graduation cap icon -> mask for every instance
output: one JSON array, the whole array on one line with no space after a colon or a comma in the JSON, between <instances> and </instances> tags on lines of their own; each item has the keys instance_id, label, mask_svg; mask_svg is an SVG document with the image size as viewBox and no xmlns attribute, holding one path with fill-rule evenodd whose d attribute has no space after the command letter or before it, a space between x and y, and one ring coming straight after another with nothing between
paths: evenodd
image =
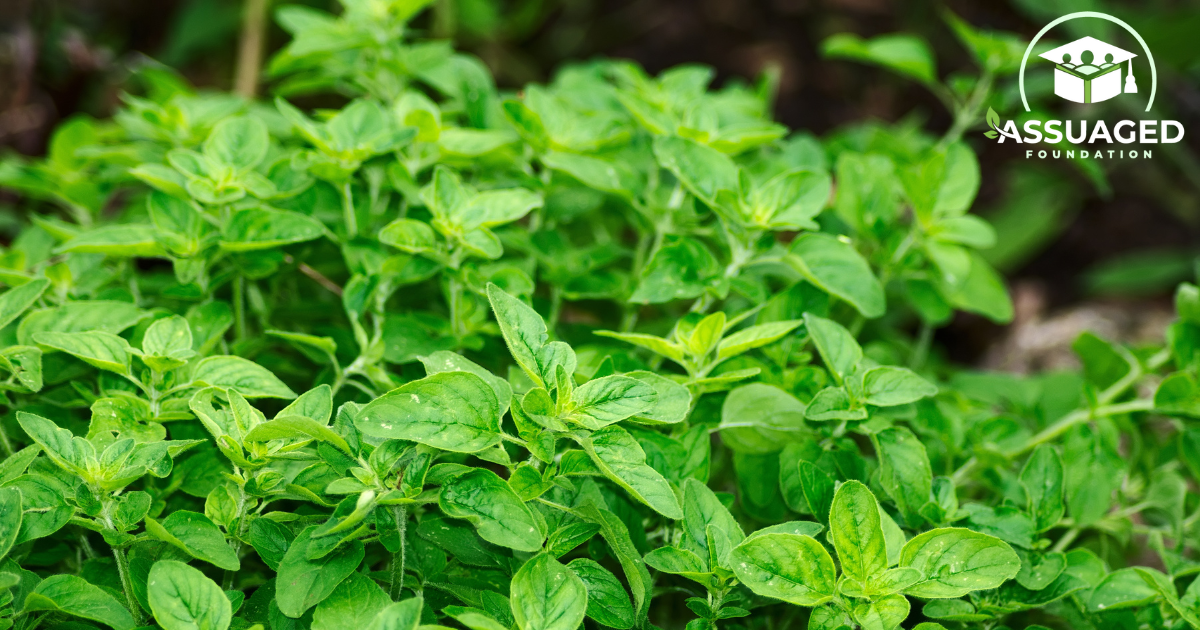
<instances>
[{"instance_id":1,"label":"graduation cap icon","mask_svg":"<svg viewBox=\"0 0 1200 630\"><path fill-rule=\"evenodd\" d=\"M1093 103L1107 100L1121 93L1137 93L1137 87L1132 72L1132 59L1138 55L1088 36L1043 53L1039 56L1056 64L1055 73L1055 94L1067 100L1079 103ZM1129 61L1127 74L1122 82L1122 65Z\"/></svg>"}]
</instances>

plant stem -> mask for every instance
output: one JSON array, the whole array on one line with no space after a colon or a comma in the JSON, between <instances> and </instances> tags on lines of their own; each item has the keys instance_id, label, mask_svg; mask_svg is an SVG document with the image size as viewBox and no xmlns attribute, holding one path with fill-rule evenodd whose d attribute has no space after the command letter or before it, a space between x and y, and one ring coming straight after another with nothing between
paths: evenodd
<instances>
[{"instance_id":1,"label":"plant stem","mask_svg":"<svg viewBox=\"0 0 1200 630\"><path fill-rule=\"evenodd\" d=\"M912 354L909 367L915 370L921 368L924 364L927 358L933 335L933 327L929 322L923 321L922 322L917 341Z\"/></svg>"},{"instance_id":2,"label":"plant stem","mask_svg":"<svg viewBox=\"0 0 1200 630\"><path fill-rule=\"evenodd\" d=\"M392 513L400 539L399 550L393 556L391 567L391 578L389 594L393 601L398 601L402 594L406 557L406 543L407 511L405 505L392 506Z\"/></svg>"},{"instance_id":3,"label":"plant stem","mask_svg":"<svg viewBox=\"0 0 1200 630\"><path fill-rule=\"evenodd\" d=\"M243 274L240 273L234 278L232 290L233 294L233 307L235 319L235 336L238 341L245 340L247 332L246 330L245 307L245 282Z\"/></svg>"},{"instance_id":4,"label":"plant stem","mask_svg":"<svg viewBox=\"0 0 1200 630\"><path fill-rule=\"evenodd\" d=\"M123 549L117 547L113 547L113 552L116 562L119 575L131 615L133 615L136 621L140 622L142 616L140 606L133 594L133 587L131 577L129 571L128 560Z\"/></svg>"},{"instance_id":5,"label":"plant stem","mask_svg":"<svg viewBox=\"0 0 1200 630\"><path fill-rule=\"evenodd\" d=\"M3 422L0 420L0 446L3 450L6 458L10 457L14 454L14 450L3 426Z\"/></svg>"},{"instance_id":6,"label":"plant stem","mask_svg":"<svg viewBox=\"0 0 1200 630\"><path fill-rule=\"evenodd\" d=\"M244 534L247 512L246 508L247 504L247 498L244 483L238 485L239 494L238 497L238 513L236 530L231 541L231 546L234 552L235 556L239 556L242 545L241 539ZM235 571L226 570L224 576L224 583L223 590L232 590L234 579L236 575ZM234 467L235 474L241 475L240 468ZM251 472L249 477L253 478L255 473Z\"/></svg>"},{"instance_id":7,"label":"plant stem","mask_svg":"<svg viewBox=\"0 0 1200 630\"><path fill-rule=\"evenodd\" d=\"M1154 406L1153 399L1139 399L1132 401L1099 407L1095 409L1079 409L1070 413L1032 437L1021 446L1004 453L1005 458L1015 459L1042 444L1054 440L1077 425L1096 419L1115 415L1153 410ZM956 485L963 483L979 463L976 457L971 457L953 474L952 479Z\"/></svg>"},{"instance_id":8,"label":"plant stem","mask_svg":"<svg viewBox=\"0 0 1200 630\"><path fill-rule=\"evenodd\" d=\"M117 566L119 576L126 598L130 613L139 625L142 618L141 609L133 593L133 588L127 558L123 549L117 546L111 546ZM103 521L107 529L114 534L118 532L111 516L112 500L110 496L104 499L105 503L103 510Z\"/></svg>"},{"instance_id":9,"label":"plant stem","mask_svg":"<svg viewBox=\"0 0 1200 630\"><path fill-rule=\"evenodd\" d=\"M1056 552L1063 552L1078 536L1081 532L1081 528L1077 527L1072 527L1060 538L1054 546L1051 551Z\"/></svg>"},{"instance_id":10,"label":"plant stem","mask_svg":"<svg viewBox=\"0 0 1200 630\"><path fill-rule=\"evenodd\" d=\"M234 84L235 93L251 100L255 96L259 79L263 47L267 25L268 0L247 0L245 5Z\"/></svg>"},{"instance_id":11,"label":"plant stem","mask_svg":"<svg viewBox=\"0 0 1200 630\"><path fill-rule=\"evenodd\" d=\"M357 215L354 207L351 183L348 181L342 186L343 210L347 233L348 238L353 238L358 235Z\"/></svg>"},{"instance_id":12,"label":"plant stem","mask_svg":"<svg viewBox=\"0 0 1200 630\"><path fill-rule=\"evenodd\" d=\"M462 294L462 286L454 272L449 275L447 288L449 293L448 300L450 315L451 330L456 342L456 346L460 344L463 336L463 332L461 324Z\"/></svg>"},{"instance_id":13,"label":"plant stem","mask_svg":"<svg viewBox=\"0 0 1200 630\"><path fill-rule=\"evenodd\" d=\"M557 337L555 331L560 317L563 298L562 288L557 285L552 285L551 290L551 309L547 321L547 327L552 339Z\"/></svg>"},{"instance_id":14,"label":"plant stem","mask_svg":"<svg viewBox=\"0 0 1200 630\"><path fill-rule=\"evenodd\" d=\"M985 70L980 78L967 102L955 112L955 118L951 127L939 142L939 147L945 147L961 139L962 135L977 119L981 108L992 86L994 74L991 70Z\"/></svg>"}]
</instances>

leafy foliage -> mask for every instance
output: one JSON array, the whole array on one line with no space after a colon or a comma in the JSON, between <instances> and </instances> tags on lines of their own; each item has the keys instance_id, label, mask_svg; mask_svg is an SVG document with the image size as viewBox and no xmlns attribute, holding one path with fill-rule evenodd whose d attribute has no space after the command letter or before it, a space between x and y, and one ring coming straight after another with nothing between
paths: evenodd
<instances>
[{"instance_id":1,"label":"leafy foliage","mask_svg":"<svg viewBox=\"0 0 1200 630\"><path fill-rule=\"evenodd\" d=\"M93 182L94 201L58 191L0 259L4 423L0 494L0 627L306 628L571 630L575 628L994 628L1046 622L1069 628L1199 627L1194 481L1199 473L1200 289L1183 284L1165 346L1126 348L1087 333L1076 342L1082 372L1029 377L972 373L950 365L929 347L932 330L961 309L1004 323L1013 313L1001 280L978 252L996 241L988 223L968 213L981 177L961 129L939 140L911 127L857 126L821 140L771 122L769 89L732 85L713 91L709 69L684 65L653 78L631 63L604 61L566 67L550 85L499 92L481 63L438 42L408 40L406 25L427 1L347 2L339 17L292 5L277 14L293 41L270 65L279 97L271 104L195 92L164 70L147 71L148 94L131 95L115 120L64 125L55 147L76 157L36 166L64 180ZM828 54L882 65L942 91L930 49L912 36L830 39ZM988 76L1011 71L1011 39L950 20ZM350 99L340 110L300 111L287 97L335 91ZM966 99L956 114L968 125L982 104ZM1158 556L1154 569L1128 561Z\"/></svg>"}]
</instances>

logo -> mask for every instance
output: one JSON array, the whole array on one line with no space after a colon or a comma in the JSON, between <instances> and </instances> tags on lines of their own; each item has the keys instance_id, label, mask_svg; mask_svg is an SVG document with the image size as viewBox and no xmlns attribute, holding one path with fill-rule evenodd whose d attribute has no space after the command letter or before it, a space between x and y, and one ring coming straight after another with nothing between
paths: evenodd
<instances>
[{"instance_id":1,"label":"logo","mask_svg":"<svg viewBox=\"0 0 1200 630\"><path fill-rule=\"evenodd\" d=\"M1055 94L1064 99L1078 103L1093 103L1108 100L1122 93L1138 93L1131 60L1138 55L1088 36L1039 55L1042 58L1055 63L1054 78ZM1128 70L1123 66L1128 61Z\"/></svg>"},{"instance_id":2,"label":"logo","mask_svg":"<svg viewBox=\"0 0 1200 630\"><path fill-rule=\"evenodd\" d=\"M1033 72L1053 72L1054 95L1067 101L1088 105L1116 98L1145 98L1145 112L1151 111L1157 88L1157 72L1152 53L1139 33L1119 18L1099 12L1083 11L1062 16L1043 27L1030 42L1023 56L1018 75L1019 90L1025 113L1021 124L1014 120L1003 121L993 109L988 109L986 121L990 128L984 135L1001 143L1010 141L1022 144L1048 143L1066 149L1026 150L1026 158L1039 157L1105 159L1143 159L1152 157L1152 151L1143 146L1179 142L1185 136L1183 127L1178 121L1144 119L1109 122L1105 120L1044 120L1032 111L1025 90L1025 74L1034 48L1046 33L1064 22L1086 18L1106 20L1123 28L1139 44L1133 52L1087 35L1036 56ZM1147 69L1149 73L1149 91L1139 88L1139 77L1144 81ZM1078 149L1070 145L1086 145Z\"/></svg>"}]
</instances>

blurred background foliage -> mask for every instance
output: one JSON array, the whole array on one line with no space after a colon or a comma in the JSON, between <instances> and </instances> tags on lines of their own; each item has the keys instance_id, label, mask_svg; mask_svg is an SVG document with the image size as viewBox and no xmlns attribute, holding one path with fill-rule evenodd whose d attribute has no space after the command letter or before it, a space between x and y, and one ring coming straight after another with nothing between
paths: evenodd
<instances>
[{"instance_id":1,"label":"blurred background foliage","mask_svg":"<svg viewBox=\"0 0 1200 630\"><path fill-rule=\"evenodd\" d=\"M822 43L839 32L868 37L901 31L929 41L942 82L949 85L972 63L952 29L950 11L978 29L1012 32L1025 43L1047 22L1068 12L1097 9L1127 21L1143 35L1154 55L1160 79L1154 117L1179 120L1193 134L1200 133L1200 59L1194 41L1200 30L1200 3L1159 0L994 0L990 1L882 0L440 0L413 24L417 36L452 39L456 47L477 54L492 70L502 90L548 80L565 61L604 57L633 58L653 73L684 62L704 63L717 68L717 82L753 80L767 70L777 71L776 118L792 128L827 137L852 125L883 124L943 131L955 123L934 91L879 68L822 56ZM1023 146L985 140L977 127L965 135L980 156L984 180L976 210L994 223L999 243L985 255L1008 276L1018 311L1008 331L967 314L939 333L954 358L991 367L1024 370L1059 366L1056 352L1064 350L1082 328L1097 329L1113 338L1136 341L1171 318L1169 295L1177 282L1193 277L1200 248L1200 164L1196 135L1187 135L1181 144L1154 146L1154 160L1118 164L1025 159ZM109 116L119 104L122 91L136 90L136 69L157 61L177 69L200 88L233 89L245 16L266 0L4 0L0 2L0 152L44 155L54 126L74 115ZM1027 77L1035 108L1058 117L1119 119L1140 114L1130 98L1081 109L1051 98L1048 72ZM10 240L22 226L28 201L6 191L0 194L0 233ZM1021 109L1014 75L1002 75L988 104L1008 119ZM1092 20L1067 23L1051 35L1128 37ZM287 35L269 18L264 32L264 60L288 42ZM335 0L287 0L336 12Z\"/></svg>"}]
</instances>

